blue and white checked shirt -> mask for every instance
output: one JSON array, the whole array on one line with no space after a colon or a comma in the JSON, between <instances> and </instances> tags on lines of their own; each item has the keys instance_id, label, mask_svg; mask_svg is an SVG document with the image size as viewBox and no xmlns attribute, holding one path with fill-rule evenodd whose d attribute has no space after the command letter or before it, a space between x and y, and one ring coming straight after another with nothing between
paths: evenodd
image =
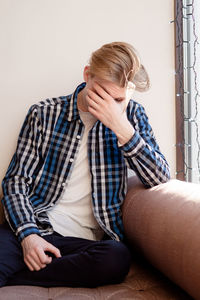
<instances>
[{"instance_id":1,"label":"blue and white checked shirt","mask_svg":"<svg viewBox=\"0 0 200 300\"><path fill-rule=\"evenodd\" d=\"M4 196L2 200L7 220L20 241L25 237L33 233L41 235L52 233L53 229L47 217L47 211L58 202L69 180L77 154L79 150L84 129L77 107L77 95L85 86L85 82L77 87L73 94L56 98L48 99L32 106L27 115L20 133L16 150L2 183ZM127 166L135 172L146 187L151 187L167 181L169 177L169 167L157 144L143 107L131 99L127 108L127 117L135 129L133 136L125 145L119 147L116 135L99 121L95 123L88 136L88 157L92 180L92 191L93 213L98 223L111 238L119 241L123 239L123 229L121 207L127 191Z\"/></svg>"}]
</instances>

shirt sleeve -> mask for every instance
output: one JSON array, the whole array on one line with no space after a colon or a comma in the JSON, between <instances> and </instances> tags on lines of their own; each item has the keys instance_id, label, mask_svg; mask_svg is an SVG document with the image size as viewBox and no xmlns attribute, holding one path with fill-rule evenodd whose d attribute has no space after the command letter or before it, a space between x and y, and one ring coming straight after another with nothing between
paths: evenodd
<instances>
[{"instance_id":1,"label":"shirt sleeve","mask_svg":"<svg viewBox=\"0 0 200 300\"><path fill-rule=\"evenodd\" d=\"M20 241L25 237L34 233L41 235L36 223L32 206L29 199L31 188L35 175L39 168L40 162L40 147L42 139L40 122L37 115L37 108L34 104L30 109L26 117L19 135L16 151L12 159L2 183L3 193L3 197L2 202L6 218L8 222Z\"/></svg>"},{"instance_id":2,"label":"shirt sleeve","mask_svg":"<svg viewBox=\"0 0 200 300\"><path fill-rule=\"evenodd\" d=\"M132 124L135 129L135 131L131 139L127 143L120 147L121 151L122 151L127 165L130 169L134 170L139 178L146 187L150 187L166 182L170 179L170 173L169 166L164 156L161 152L157 143L153 132L150 124L149 123L148 118L142 105L138 104L137 103L135 111L131 116L129 120Z\"/></svg>"}]
</instances>

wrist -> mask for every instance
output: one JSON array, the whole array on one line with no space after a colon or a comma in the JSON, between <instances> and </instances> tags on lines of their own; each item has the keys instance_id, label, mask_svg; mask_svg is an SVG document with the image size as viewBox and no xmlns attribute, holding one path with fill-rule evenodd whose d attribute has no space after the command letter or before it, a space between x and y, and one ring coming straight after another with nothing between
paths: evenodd
<instances>
[{"instance_id":1,"label":"wrist","mask_svg":"<svg viewBox=\"0 0 200 300\"><path fill-rule=\"evenodd\" d=\"M126 121L128 122L124 122L123 125L121 125L118 129L114 131L117 137L118 141L120 145L121 146L122 146L128 142L132 137L135 131L135 130L128 120Z\"/></svg>"},{"instance_id":2,"label":"wrist","mask_svg":"<svg viewBox=\"0 0 200 300\"><path fill-rule=\"evenodd\" d=\"M30 234L26 236L22 239L21 244L22 245L27 241L28 241L36 236L40 236L38 234L32 233L34 234Z\"/></svg>"}]
</instances>

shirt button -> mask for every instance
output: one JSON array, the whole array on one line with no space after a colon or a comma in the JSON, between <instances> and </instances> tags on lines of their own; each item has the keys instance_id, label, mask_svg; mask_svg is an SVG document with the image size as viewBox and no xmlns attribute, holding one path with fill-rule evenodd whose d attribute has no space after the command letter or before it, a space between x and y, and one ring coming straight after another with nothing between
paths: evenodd
<instances>
[{"instance_id":1,"label":"shirt button","mask_svg":"<svg viewBox=\"0 0 200 300\"><path fill-rule=\"evenodd\" d=\"M63 181L62 186L65 186L65 183Z\"/></svg>"},{"instance_id":2,"label":"shirt button","mask_svg":"<svg viewBox=\"0 0 200 300\"><path fill-rule=\"evenodd\" d=\"M72 158L70 158L69 161L72 162L75 160Z\"/></svg>"},{"instance_id":3,"label":"shirt button","mask_svg":"<svg viewBox=\"0 0 200 300\"><path fill-rule=\"evenodd\" d=\"M53 203L49 206L53 207L55 205Z\"/></svg>"},{"instance_id":4,"label":"shirt button","mask_svg":"<svg viewBox=\"0 0 200 300\"><path fill-rule=\"evenodd\" d=\"M79 135L77 135L77 139L80 139L82 137Z\"/></svg>"}]
</instances>

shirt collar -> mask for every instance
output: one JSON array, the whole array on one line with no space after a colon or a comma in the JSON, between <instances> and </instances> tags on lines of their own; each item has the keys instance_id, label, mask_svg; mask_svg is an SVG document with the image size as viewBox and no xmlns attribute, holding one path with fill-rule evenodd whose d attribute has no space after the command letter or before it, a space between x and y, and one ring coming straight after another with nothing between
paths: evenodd
<instances>
[{"instance_id":1,"label":"shirt collar","mask_svg":"<svg viewBox=\"0 0 200 300\"><path fill-rule=\"evenodd\" d=\"M77 87L73 94L70 95L69 103L69 107L68 118L67 116L68 121L72 121L78 119L79 117L79 113L77 105L77 98L78 94L86 85L86 83L84 82L77 86Z\"/></svg>"}]
</instances>

